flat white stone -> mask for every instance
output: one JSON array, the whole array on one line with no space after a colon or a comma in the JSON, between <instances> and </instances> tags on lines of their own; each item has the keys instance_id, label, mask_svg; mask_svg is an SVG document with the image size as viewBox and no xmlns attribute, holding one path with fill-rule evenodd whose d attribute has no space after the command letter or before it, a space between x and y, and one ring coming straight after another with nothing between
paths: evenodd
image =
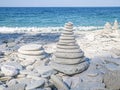
<instances>
[{"instance_id":1,"label":"flat white stone","mask_svg":"<svg viewBox=\"0 0 120 90\"><path fill-rule=\"evenodd\" d=\"M39 80L41 79L37 80L38 81L33 81L29 84L26 86L26 90L29 90L36 89L36 88L41 86L45 83L44 79Z\"/></svg>"},{"instance_id":2,"label":"flat white stone","mask_svg":"<svg viewBox=\"0 0 120 90\"><path fill-rule=\"evenodd\" d=\"M83 62L78 64L72 65L65 65L52 62L50 63L52 64L50 64L52 68L58 71L63 72L63 73L68 75L72 75L83 72L84 71L89 67L89 63L87 62Z\"/></svg>"},{"instance_id":3,"label":"flat white stone","mask_svg":"<svg viewBox=\"0 0 120 90\"><path fill-rule=\"evenodd\" d=\"M62 39L65 40L63 39L70 40L75 40L75 37L73 36L61 36L60 39Z\"/></svg>"},{"instance_id":4,"label":"flat white stone","mask_svg":"<svg viewBox=\"0 0 120 90\"><path fill-rule=\"evenodd\" d=\"M59 42L56 44L61 45L71 46L76 45L75 43L67 43Z\"/></svg>"},{"instance_id":5,"label":"flat white stone","mask_svg":"<svg viewBox=\"0 0 120 90\"><path fill-rule=\"evenodd\" d=\"M66 34L61 34L61 37L74 37L76 36L72 35L67 34L65 35Z\"/></svg>"},{"instance_id":6,"label":"flat white stone","mask_svg":"<svg viewBox=\"0 0 120 90\"><path fill-rule=\"evenodd\" d=\"M59 42L64 43L76 43L76 40L59 40Z\"/></svg>"},{"instance_id":7,"label":"flat white stone","mask_svg":"<svg viewBox=\"0 0 120 90\"><path fill-rule=\"evenodd\" d=\"M75 45L77 46L73 46L61 45L57 45L57 48L68 49L79 49L79 46Z\"/></svg>"},{"instance_id":8,"label":"flat white stone","mask_svg":"<svg viewBox=\"0 0 120 90\"><path fill-rule=\"evenodd\" d=\"M58 48L57 47L56 52L69 53L81 53L83 51L80 49L64 49Z\"/></svg>"},{"instance_id":9,"label":"flat white stone","mask_svg":"<svg viewBox=\"0 0 120 90\"><path fill-rule=\"evenodd\" d=\"M20 63L14 61L10 61L10 62L5 63L5 65L12 66L19 70L22 70L23 68L21 64L20 66Z\"/></svg>"},{"instance_id":10,"label":"flat white stone","mask_svg":"<svg viewBox=\"0 0 120 90\"><path fill-rule=\"evenodd\" d=\"M52 68L49 66L40 66L35 69L39 72L37 73L40 73L42 77L47 77L51 76L51 75L56 73L56 71Z\"/></svg>"},{"instance_id":11,"label":"flat white stone","mask_svg":"<svg viewBox=\"0 0 120 90\"><path fill-rule=\"evenodd\" d=\"M108 70L113 71L118 70L119 67L119 71L120 70L119 66L116 65L112 63L108 63L110 64L106 64L105 66Z\"/></svg>"},{"instance_id":12,"label":"flat white stone","mask_svg":"<svg viewBox=\"0 0 120 90\"><path fill-rule=\"evenodd\" d=\"M71 35L75 33L65 30L67 31L64 31L61 33Z\"/></svg>"},{"instance_id":13,"label":"flat white stone","mask_svg":"<svg viewBox=\"0 0 120 90\"><path fill-rule=\"evenodd\" d=\"M64 84L65 83L61 81L57 76L53 75L52 74L51 79L52 83L55 85L58 90L71 90Z\"/></svg>"},{"instance_id":14,"label":"flat white stone","mask_svg":"<svg viewBox=\"0 0 120 90\"><path fill-rule=\"evenodd\" d=\"M56 52L53 54L57 57L62 58L66 58L71 59L80 58L84 56L84 52L78 53L62 53Z\"/></svg>"},{"instance_id":15,"label":"flat white stone","mask_svg":"<svg viewBox=\"0 0 120 90\"><path fill-rule=\"evenodd\" d=\"M40 60L44 59L46 56L44 55L37 56L29 55L24 55L19 53L18 56L19 58L29 60L33 59Z\"/></svg>"},{"instance_id":16,"label":"flat white stone","mask_svg":"<svg viewBox=\"0 0 120 90\"><path fill-rule=\"evenodd\" d=\"M14 76L18 74L18 69L17 69L13 66L8 65L4 65L1 67L1 71L6 75L4 76Z\"/></svg>"},{"instance_id":17,"label":"flat white stone","mask_svg":"<svg viewBox=\"0 0 120 90\"><path fill-rule=\"evenodd\" d=\"M25 45L19 48L22 50L25 51L34 51L39 50L43 47L41 45L35 44L28 44L26 45Z\"/></svg>"},{"instance_id":18,"label":"flat white stone","mask_svg":"<svg viewBox=\"0 0 120 90\"><path fill-rule=\"evenodd\" d=\"M45 53L44 50L34 51L24 51L20 49L18 49L18 52L25 55L34 55L38 56L44 54Z\"/></svg>"},{"instance_id":19,"label":"flat white stone","mask_svg":"<svg viewBox=\"0 0 120 90\"><path fill-rule=\"evenodd\" d=\"M85 57L73 59L60 58L53 56L52 61L57 63L64 64L77 64L85 61L86 58Z\"/></svg>"},{"instance_id":20,"label":"flat white stone","mask_svg":"<svg viewBox=\"0 0 120 90\"><path fill-rule=\"evenodd\" d=\"M32 65L34 63L35 63L36 60L34 59L30 60L25 60L21 62L21 65L25 66Z\"/></svg>"},{"instance_id":21,"label":"flat white stone","mask_svg":"<svg viewBox=\"0 0 120 90\"><path fill-rule=\"evenodd\" d=\"M87 75L91 77L95 77L100 73L93 71L91 73L90 71Z\"/></svg>"}]
</instances>

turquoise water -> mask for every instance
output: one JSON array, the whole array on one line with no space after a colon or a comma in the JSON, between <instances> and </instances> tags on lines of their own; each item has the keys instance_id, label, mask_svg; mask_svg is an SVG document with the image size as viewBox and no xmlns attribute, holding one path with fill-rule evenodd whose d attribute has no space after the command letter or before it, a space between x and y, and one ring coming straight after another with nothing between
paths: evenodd
<instances>
[{"instance_id":1,"label":"turquoise water","mask_svg":"<svg viewBox=\"0 0 120 90\"><path fill-rule=\"evenodd\" d=\"M63 26L65 22L69 21L73 22L75 26L103 26L107 21L110 22L114 22L114 21L116 18L119 22L120 20L120 7L86 7L73 7L75 8L70 7L64 8L66 7L57 7L51 8L53 7L39 8L15 8L3 7L5 8L0 8L0 27L4 27L2 26L9 27L59 27Z\"/></svg>"}]
</instances>

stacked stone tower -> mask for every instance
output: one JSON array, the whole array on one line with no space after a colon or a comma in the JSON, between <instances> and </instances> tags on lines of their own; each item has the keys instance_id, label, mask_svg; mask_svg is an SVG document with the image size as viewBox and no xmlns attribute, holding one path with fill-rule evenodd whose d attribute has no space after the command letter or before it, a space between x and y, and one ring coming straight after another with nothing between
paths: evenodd
<instances>
[{"instance_id":1,"label":"stacked stone tower","mask_svg":"<svg viewBox=\"0 0 120 90\"><path fill-rule=\"evenodd\" d=\"M73 24L71 22L67 22L69 23L66 23L64 27L65 27L65 29L61 35L58 44L57 42L57 47L56 51L53 56L52 59L51 63L51 67L57 70L66 74L71 75L82 72L88 68L89 64L86 60L85 55L84 57L84 53L80 48L76 42L75 37L73 31Z\"/></svg>"}]
</instances>

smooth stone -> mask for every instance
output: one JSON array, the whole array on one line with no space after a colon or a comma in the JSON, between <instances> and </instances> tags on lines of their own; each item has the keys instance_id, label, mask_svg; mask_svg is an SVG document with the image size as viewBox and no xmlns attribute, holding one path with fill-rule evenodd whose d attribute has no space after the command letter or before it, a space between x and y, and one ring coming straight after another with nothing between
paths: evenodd
<instances>
[{"instance_id":1,"label":"smooth stone","mask_svg":"<svg viewBox=\"0 0 120 90\"><path fill-rule=\"evenodd\" d=\"M30 71L26 70L21 70L19 73L22 75L26 75L30 73Z\"/></svg>"},{"instance_id":2,"label":"smooth stone","mask_svg":"<svg viewBox=\"0 0 120 90\"><path fill-rule=\"evenodd\" d=\"M39 76L27 75L26 79L27 78L29 78L35 80L41 80L41 77Z\"/></svg>"},{"instance_id":3,"label":"smooth stone","mask_svg":"<svg viewBox=\"0 0 120 90\"><path fill-rule=\"evenodd\" d=\"M73 29L73 26L66 26L65 24L65 27L64 25L65 29Z\"/></svg>"},{"instance_id":4,"label":"smooth stone","mask_svg":"<svg viewBox=\"0 0 120 90\"><path fill-rule=\"evenodd\" d=\"M61 39L63 40L59 40L60 43L76 43L76 40L65 40Z\"/></svg>"},{"instance_id":5,"label":"smooth stone","mask_svg":"<svg viewBox=\"0 0 120 90\"><path fill-rule=\"evenodd\" d=\"M66 36L61 36L60 39L63 40L61 39L66 40L75 40L75 37L73 36L68 36L70 37Z\"/></svg>"},{"instance_id":6,"label":"smooth stone","mask_svg":"<svg viewBox=\"0 0 120 90\"><path fill-rule=\"evenodd\" d=\"M2 82L7 81L13 78L11 77L0 77L0 81L4 81Z\"/></svg>"},{"instance_id":7,"label":"smooth stone","mask_svg":"<svg viewBox=\"0 0 120 90\"><path fill-rule=\"evenodd\" d=\"M120 71L120 69L119 66L112 63L108 63L110 64L106 64L105 66L108 70L112 71L117 70L119 69Z\"/></svg>"},{"instance_id":8,"label":"smooth stone","mask_svg":"<svg viewBox=\"0 0 120 90\"><path fill-rule=\"evenodd\" d=\"M105 90L105 85L103 83L97 82L84 82L82 83L81 83L76 87L69 89L72 90Z\"/></svg>"},{"instance_id":9,"label":"smooth stone","mask_svg":"<svg viewBox=\"0 0 120 90\"><path fill-rule=\"evenodd\" d=\"M36 60L34 59L30 60L25 60L21 62L21 65L25 66L32 65L34 63L35 63Z\"/></svg>"},{"instance_id":10,"label":"smooth stone","mask_svg":"<svg viewBox=\"0 0 120 90\"><path fill-rule=\"evenodd\" d=\"M53 74L57 73L54 69L49 66L40 66L35 69L39 72L38 73L42 74L41 75L41 77L48 77L52 75Z\"/></svg>"},{"instance_id":11,"label":"smooth stone","mask_svg":"<svg viewBox=\"0 0 120 90\"><path fill-rule=\"evenodd\" d=\"M4 64L7 65L12 66L19 70L22 70L23 69L22 65L18 62L14 61L11 61Z\"/></svg>"},{"instance_id":12,"label":"smooth stone","mask_svg":"<svg viewBox=\"0 0 120 90\"><path fill-rule=\"evenodd\" d=\"M40 66L44 66L48 64L49 63L49 59L46 59L42 60L38 60L32 65L35 69L36 68Z\"/></svg>"},{"instance_id":13,"label":"smooth stone","mask_svg":"<svg viewBox=\"0 0 120 90\"><path fill-rule=\"evenodd\" d=\"M80 58L84 56L84 53L83 52L79 53L63 53L55 52L54 54L56 57L63 58L71 59Z\"/></svg>"},{"instance_id":14,"label":"smooth stone","mask_svg":"<svg viewBox=\"0 0 120 90\"><path fill-rule=\"evenodd\" d=\"M7 90L5 89L7 88L2 85L0 85L0 90Z\"/></svg>"},{"instance_id":15,"label":"smooth stone","mask_svg":"<svg viewBox=\"0 0 120 90\"><path fill-rule=\"evenodd\" d=\"M99 73L94 71L90 72L87 74L87 75L91 77L95 77L99 75Z\"/></svg>"},{"instance_id":16,"label":"smooth stone","mask_svg":"<svg viewBox=\"0 0 120 90\"><path fill-rule=\"evenodd\" d=\"M72 29L64 28L65 31L68 31L73 32L73 27Z\"/></svg>"},{"instance_id":17,"label":"smooth stone","mask_svg":"<svg viewBox=\"0 0 120 90\"><path fill-rule=\"evenodd\" d=\"M57 45L57 48L68 49L79 49L79 46L77 45L73 46L61 45Z\"/></svg>"},{"instance_id":18,"label":"smooth stone","mask_svg":"<svg viewBox=\"0 0 120 90\"><path fill-rule=\"evenodd\" d=\"M20 49L19 48L18 52L25 55L36 55L34 56L43 55L45 53L44 50L34 51L24 51Z\"/></svg>"},{"instance_id":19,"label":"smooth stone","mask_svg":"<svg viewBox=\"0 0 120 90\"><path fill-rule=\"evenodd\" d=\"M116 58L120 58L120 49L113 48L111 49L112 55L115 59Z\"/></svg>"},{"instance_id":20,"label":"smooth stone","mask_svg":"<svg viewBox=\"0 0 120 90\"><path fill-rule=\"evenodd\" d=\"M12 85L6 88L5 90L25 90L25 86L27 85L24 84L14 84L16 85Z\"/></svg>"},{"instance_id":21,"label":"smooth stone","mask_svg":"<svg viewBox=\"0 0 120 90\"><path fill-rule=\"evenodd\" d=\"M61 34L61 37L76 37L74 35L70 35L66 34L67 35Z\"/></svg>"},{"instance_id":22,"label":"smooth stone","mask_svg":"<svg viewBox=\"0 0 120 90\"><path fill-rule=\"evenodd\" d=\"M84 62L79 64L73 65L65 65L52 62L50 63L52 64L50 64L52 68L58 71L63 72L63 73L68 75L72 75L83 72L84 71L89 67L89 63L88 62Z\"/></svg>"},{"instance_id":23,"label":"smooth stone","mask_svg":"<svg viewBox=\"0 0 120 90\"><path fill-rule=\"evenodd\" d=\"M30 59L41 60L43 59L47 56L43 55L38 56L28 55L18 54L18 57L22 59L32 60Z\"/></svg>"},{"instance_id":24,"label":"smooth stone","mask_svg":"<svg viewBox=\"0 0 120 90\"><path fill-rule=\"evenodd\" d=\"M68 65L73 64L77 64L85 61L86 58L85 57L73 59L60 58L53 56L52 61L57 63L64 64L70 64Z\"/></svg>"},{"instance_id":25,"label":"smooth stone","mask_svg":"<svg viewBox=\"0 0 120 90\"><path fill-rule=\"evenodd\" d=\"M33 65L28 65L26 68L26 70L28 70L32 71L34 69Z\"/></svg>"},{"instance_id":26,"label":"smooth stone","mask_svg":"<svg viewBox=\"0 0 120 90\"><path fill-rule=\"evenodd\" d=\"M60 80L57 76L53 75L51 77L52 84L53 83L58 90L70 90L64 83L64 82Z\"/></svg>"},{"instance_id":27,"label":"smooth stone","mask_svg":"<svg viewBox=\"0 0 120 90\"><path fill-rule=\"evenodd\" d=\"M43 47L41 45L35 44L29 44L22 46L18 49L21 49L23 51L37 51L41 49Z\"/></svg>"},{"instance_id":28,"label":"smooth stone","mask_svg":"<svg viewBox=\"0 0 120 90\"><path fill-rule=\"evenodd\" d=\"M1 68L1 70L4 74L6 76L15 76L19 73L18 69L13 66L7 65L3 65Z\"/></svg>"},{"instance_id":29,"label":"smooth stone","mask_svg":"<svg viewBox=\"0 0 120 90\"><path fill-rule=\"evenodd\" d=\"M117 71L107 71L109 72L105 73L104 78L104 82L106 86L106 88L113 90L119 90L120 88L120 70L115 70Z\"/></svg>"},{"instance_id":30,"label":"smooth stone","mask_svg":"<svg viewBox=\"0 0 120 90\"><path fill-rule=\"evenodd\" d=\"M19 74L18 76L17 74L17 78L23 78L27 76L23 74Z\"/></svg>"},{"instance_id":31,"label":"smooth stone","mask_svg":"<svg viewBox=\"0 0 120 90\"><path fill-rule=\"evenodd\" d=\"M67 31L63 31L62 34L67 35L65 34L71 35L75 33L65 30Z\"/></svg>"},{"instance_id":32,"label":"smooth stone","mask_svg":"<svg viewBox=\"0 0 120 90\"><path fill-rule=\"evenodd\" d=\"M16 85L18 83L16 79L12 79L7 83L5 83L9 86Z\"/></svg>"},{"instance_id":33,"label":"smooth stone","mask_svg":"<svg viewBox=\"0 0 120 90\"><path fill-rule=\"evenodd\" d=\"M105 59L105 62L108 63L112 63L118 65L120 65L120 60L118 59L112 58L114 59L111 58L109 59Z\"/></svg>"},{"instance_id":34,"label":"smooth stone","mask_svg":"<svg viewBox=\"0 0 120 90\"><path fill-rule=\"evenodd\" d=\"M26 78L18 78L17 81L19 84L25 84L27 85L33 80L28 78L24 77Z\"/></svg>"},{"instance_id":35,"label":"smooth stone","mask_svg":"<svg viewBox=\"0 0 120 90\"><path fill-rule=\"evenodd\" d=\"M58 48L57 47L56 52L65 53L82 53L82 50L80 49L64 49Z\"/></svg>"},{"instance_id":36,"label":"smooth stone","mask_svg":"<svg viewBox=\"0 0 120 90\"><path fill-rule=\"evenodd\" d=\"M37 88L43 86L45 82L44 79L39 80L41 79L37 80L38 81L33 81L29 84L26 86L26 90L36 89Z\"/></svg>"},{"instance_id":37,"label":"smooth stone","mask_svg":"<svg viewBox=\"0 0 120 90\"><path fill-rule=\"evenodd\" d=\"M56 44L60 45L64 45L71 46L76 45L76 43L67 43L59 42Z\"/></svg>"}]
</instances>

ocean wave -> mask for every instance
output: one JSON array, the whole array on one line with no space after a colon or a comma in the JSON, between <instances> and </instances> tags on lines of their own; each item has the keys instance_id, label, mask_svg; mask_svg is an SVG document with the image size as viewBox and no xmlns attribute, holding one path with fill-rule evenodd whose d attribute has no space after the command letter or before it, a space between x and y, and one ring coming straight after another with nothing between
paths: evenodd
<instances>
[{"instance_id":1,"label":"ocean wave","mask_svg":"<svg viewBox=\"0 0 120 90\"><path fill-rule=\"evenodd\" d=\"M64 27L0 27L0 33L22 33L35 32L48 33L60 32L64 30ZM74 27L74 30L76 31L80 31L83 30L81 31L88 30L98 30L103 29L103 26L77 26L79 27Z\"/></svg>"}]
</instances>

